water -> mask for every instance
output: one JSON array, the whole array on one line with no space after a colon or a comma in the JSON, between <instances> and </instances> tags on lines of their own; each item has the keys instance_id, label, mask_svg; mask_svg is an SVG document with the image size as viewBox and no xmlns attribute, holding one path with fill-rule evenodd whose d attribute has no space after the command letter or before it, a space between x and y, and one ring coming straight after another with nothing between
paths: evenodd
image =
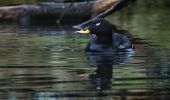
<instances>
[{"instance_id":1,"label":"water","mask_svg":"<svg viewBox=\"0 0 170 100\"><path fill-rule=\"evenodd\" d=\"M84 55L83 51L88 40L88 36L86 36L74 33L74 31L71 27L71 25L65 25L61 26L57 25L51 26L50 25L44 26L28 26L26 27L14 24L1 24L0 27L0 100L59 100L65 100L69 99L74 100L144 100L168 100L170 92L169 90L170 82L170 65L169 61L170 47L169 36L170 32L169 7L158 5L141 4L142 0L137 2L135 6L131 8L121 10L120 12L110 16L107 19L111 22L127 30L131 33L130 37L132 38L135 49L135 54L121 54L117 55L93 54Z\"/></svg>"}]
</instances>

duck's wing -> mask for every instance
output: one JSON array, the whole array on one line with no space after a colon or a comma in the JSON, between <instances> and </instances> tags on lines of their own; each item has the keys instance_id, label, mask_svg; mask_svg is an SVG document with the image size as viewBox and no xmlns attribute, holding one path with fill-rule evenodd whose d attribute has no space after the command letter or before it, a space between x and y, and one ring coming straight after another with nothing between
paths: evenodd
<instances>
[{"instance_id":1,"label":"duck's wing","mask_svg":"<svg viewBox=\"0 0 170 100\"><path fill-rule=\"evenodd\" d=\"M132 44L130 40L126 35L116 33L112 35L113 42L114 46L115 44L117 48L120 49L125 49L132 48Z\"/></svg>"}]
</instances>

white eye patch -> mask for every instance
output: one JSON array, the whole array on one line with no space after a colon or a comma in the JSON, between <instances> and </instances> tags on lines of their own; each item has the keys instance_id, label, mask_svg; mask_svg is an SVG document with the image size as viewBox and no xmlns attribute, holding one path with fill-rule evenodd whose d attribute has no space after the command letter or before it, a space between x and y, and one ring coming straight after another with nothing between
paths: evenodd
<instances>
[{"instance_id":1,"label":"white eye patch","mask_svg":"<svg viewBox=\"0 0 170 100\"><path fill-rule=\"evenodd\" d=\"M102 23L96 23L96 26L98 26Z\"/></svg>"}]
</instances>

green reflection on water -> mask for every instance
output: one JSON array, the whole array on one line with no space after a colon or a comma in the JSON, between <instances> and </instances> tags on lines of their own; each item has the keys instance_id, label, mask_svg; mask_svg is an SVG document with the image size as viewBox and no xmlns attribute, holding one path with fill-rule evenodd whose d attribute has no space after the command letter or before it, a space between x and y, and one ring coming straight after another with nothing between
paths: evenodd
<instances>
[{"instance_id":1,"label":"green reflection on water","mask_svg":"<svg viewBox=\"0 0 170 100\"><path fill-rule=\"evenodd\" d=\"M88 39L84 37L80 37L76 35L70 34L69 30L64 29L68 34L58 35L48 35L40 36L40 34L35 34L31 32L28 32L29 34L24 35L12 33L1 33L0 38L0 46L1 84L1 89L3 91L12 89L17 91L18 88L23 89L29 89L43 91L43 90L50 91L55 91L59 90L64 91L71 90L71 92L78 90L82 90L90 92L96 87L90 81L89 77L76 76L77 74L86 72L88 75L91 71L95 71L96 67L91 68L86 62L86 58L82 53L84 49ZM117 13L112 15L108 17L109 21L121 27L126 29L135 36L142 38L147 39L153 43L161 46L161 52L159 47L152 47L152 46L145 48L140 54L136 53L134 59L129 62L129 64L119 65L113 65L113 70L111 91L116 91L123 90L127 91L131 89L139 91L146 90L150 90L159 88L161 89L165 89L169 87L169 51L163 48L170 48L169 45L169 28L170 20L169 7L164 6L166 3L162 0L138 0L137 4L130 8L126 8ZM15 68L15 65L20 65L39 66L44 67L45 65L47 69L39 68L34 67L35 69L28 67L19 68ZM48 92L45 96L39 96L42 98L49 97L56 97L54 96L48 96ZM11 65L10 68L3 68L3 65ZM157 2L156 4L151 6L150 3L151 1L152 3ZM149 94L145 98L150 99ZM24 95L24 97L31 96L29 95ZM82 82L78 80L85 80ZM50 33L48 30L46 33ZM163 93L167 93L164 90ZM123 95L126 92L122 92ZM137 95L136 99L139 99ZM22 83L24 80L25 84ZM2 30L5 28L3 26ZM143 44L138 44L141 46ZM30 82L30 77L32 79ZM128 94L126 97L128 98ZM32 96L29 98L33 98ZM48 67L53 66L55 67ZM159 94L160 92L156 93Z\"/></svg>"},{"instance_id":2,"label":"green reflection on water","mask_svg":"<svg viewBox=\"0 0 170 100\"><path fill-rule=\"evenodd\" d=\"M113 23L114 23L120 27L126 29L132 34L141 38L143 38L147 39L153 43L154 44L159 45L162 47L166 48L170 48L170 18L170 11L169 13L170 8L167 6L166 5L170 4L170 2L166 0L147 0L149 1L143 0L138 0L136 4L132 5L132 7L130 8L125 8L118 12L108 17L109 21L110 21Z\"/></svg>"},{"instance_id":3,"label":"green reflection on water","mask_svg":"<svg viewBox=\"0 0 170 100\"><path fill-rule=\"evenodd\" d=\"M85 46L85 44L81 42L85 41L86 43L86 38L79 39L79 38L72 36L63 35L51 36L39 36L38 34L36 35L21 35L7 34L9 33L2 34L1 32L0 39L0 56L4 58L2 59L0 59L1 65L1 66L6 65L13 65L13 66L17 65L36 66L72 66L70 65L78 66L82 66L81 61L85 60L84 59L84 57L82 51ZM81 55L82 56L77 56L77 54ZM71 62L75 62L76 63L71 63Z\"/></svg>"}]
</instances>

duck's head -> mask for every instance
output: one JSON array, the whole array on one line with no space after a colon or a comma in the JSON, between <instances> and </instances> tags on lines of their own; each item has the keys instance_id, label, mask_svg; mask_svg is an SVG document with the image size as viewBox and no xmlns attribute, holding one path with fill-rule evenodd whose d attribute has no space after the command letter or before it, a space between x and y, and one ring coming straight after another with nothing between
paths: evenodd
<instances>
[{"instance_id":1,"label":"duck's head","mask_svg":"<svg viewBox=\"0 0 170 100\"><path fill-rule=\"evenodd\" d=\"M95 34L97 38L97 40L96 38L97 42L102 43L108 43L106 44L112 43L113 26L113 25L108 22L107 20L100 18L93 20L90 25L90 26L82 30L76 32L83 34Z\"/></svg>"}]
</instances>

